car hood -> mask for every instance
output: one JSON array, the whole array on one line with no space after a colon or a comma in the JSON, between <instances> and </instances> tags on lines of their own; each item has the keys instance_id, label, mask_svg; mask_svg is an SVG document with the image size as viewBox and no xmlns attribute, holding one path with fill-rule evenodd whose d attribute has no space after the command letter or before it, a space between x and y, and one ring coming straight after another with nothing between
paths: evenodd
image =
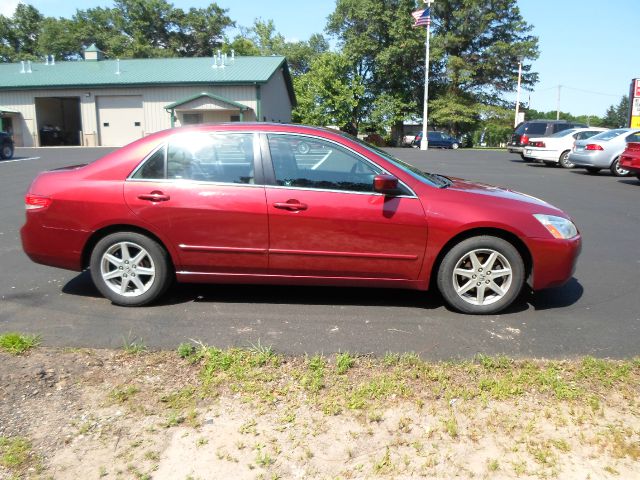
<instances>
[{"instance_id":1,"label":"car hood","mask_svg":"<svg viewBox=\"0 0 640 480\"><path fill-rule=\"evenodd\" d=\"M495 204L505 204L515 202L521 205L529 206L531 210L535 210L540 213L550 213L566 217L568 216L563 212L547 202L536 197L512 190L487 184L468 181L463 179L455 178L449 178L453 183L446 189L451 191L462 192L476 196L482 196L484 201L490 201Z\"/></svg>"}]
</instances>

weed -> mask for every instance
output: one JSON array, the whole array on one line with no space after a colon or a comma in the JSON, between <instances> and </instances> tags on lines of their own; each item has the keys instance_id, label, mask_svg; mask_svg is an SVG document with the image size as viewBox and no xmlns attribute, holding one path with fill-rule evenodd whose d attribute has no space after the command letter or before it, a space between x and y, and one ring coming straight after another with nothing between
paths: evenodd
<instances>
[{"instance_id":1,"label":"weed","mask_svg":"<svg viewBox=\"0 0 640 480\"><path fill-rule=\"evenodd\" d=\"M194 344L184 342L179 345L177 350L178 354L182 359L186 359L192 356L196 351Z\"/></svg>"},{"instance_id":2,"label":"weed","mask_svg":"<svg viewBox=\"0 0 640 480\"><path fill-rule=\"evenodd\" d=\"M137 355L145 352L148 350L142 339L139 339L131 334L131 330L127 337L123 337L123 350L128 354L133 355Z\"/></svg>"},{"instance_id":3,"label":"weed","mask_svg":"<svg viewBox=\"0 0 640 480\"><path fill-rule=\"evenodd\" d=\"M201 447L208 444L209 440L208 439L204 437L200 437L196 442L196 446L199 447Z\"/></svg>"},{"instance_id":4,"label":"weed","mask_svg":"<svg viewBox=\"0 0 640 480\"><path fill-rule=\"evenodd\" d=\"M37 346L41 343L41 337L37 335L28 335L15 332L9 332L4 334L0 335L0 349L14 355L20 355Z\"/></svg>"},{"instance_id":5,"label":"weed","mask_svg":"<svg viewBox=\"0 0 640 480\"><path fill-rule=\"evenodd\" d=\"M180 414L179 412L175 411L171 411L163 425L166 428L168 428L176 426L181 424L185 422L185 417Z\"/></svg>"},{"instance_id":6,"label":"weed","mask_svg":"<svg viewBox=\"0 0 640 480\"><path fill-rule=\"evenodd\" d=\"M341 353L336 356L336 373L340 375L345 373L355 364L355 359L347 352Z\"/></svg>"},{"instance_id":7,"label":"weed","mask_svg":"<svg viewBox=\"0 0 640 480\"><path fill-rule=\"evenodd\" d=\"M444 427L446 432L453 438L457 438L459 434L458 429L458 423L455 416L451 415L450 417L443 420L442 421Z\"/></svg>"},{"instance_id":8,"label":"weed","mask_svg":"<svg viewBox=\"0 0 640 480\"><path fill-rule=\"evenodd\" d=\"M0 436L0 465L12 469L17 469L25 467L29 461L31 456L31 450L32 446L30 441L22 437L8 437Z\"/></svg>"},{"instance_id":9,"label":"weed","mask_svg":"<svg viewBox=\"0 0 640 480\"><path fill-rule=\"evenodd\" d=\"M324 375L326 363L325 359L320 355L316 354L308 360L307 367L307 373L302 376L301 381L302 386L312 392L317 393L324 387Z\"/></svg>"},{"instance_id":10,"label":"weed","mask_svg":"<svg viewBox=\"0 0 640 480\"><path fill-rule=\"evenodd\" d=\"M187 386L173 393L162 396L160 399L161 402L167 404L168 407L175 410L186 408L194 404L195 388L191 386Z\"/></svg>"},{"instance_id":11,"label":"weed","mask_svg":"<svg viewBox=\"0 0 640 480\"><path fill-rule=\"evenodd\" d=\"M375 473L381 473L392 469L393 465L391 461L389 447L386 447L385 453L381 459L374 463L373 469Z\"/></svg>"},{"instance_id":12,"label":"weed","mask_svg":"<svg viewBox=\"0 0 640 480\"><path fill-rule=\"evenodd\" d=\"M122 404L128 401L132 397L140 391L137 387L131 385L125 387L113 389L109 394L109 398L115 403L119 403Z\"/></svg>"},{"instance_id":13,"label":"weed","mask_svg":"<svg viewBox=\"0 0 640 480\"><path fill-rule=\"evenodd\" d=\"M392 366L397 365L400 361L400 354L391 352L386 352L383 358L383 363L387 366Z\"/></svg>"},{"instance_id":14,"label":"weed","mask_svg":"<svg viewBox=\"0 0 640 480\"><path fill-rule=\"evenodd\" d=\"M256 448L257 452L255 461L257 465L264 467L268 467L274 463L274 459L270 456L268 452L264 451L265 448L264 445L257 445Z\"/></svg>"},{"instance_id":15,"label":"weed","mask_svg":"<svg viewBox=\"0 0 640 480\"><path fill-rule=\"evenodd\" d=\"M487 461L487 467L490 472L495 472L499 470L500 468L499 461L496 459L492 459Z\"/></svg>"}]
</instances>

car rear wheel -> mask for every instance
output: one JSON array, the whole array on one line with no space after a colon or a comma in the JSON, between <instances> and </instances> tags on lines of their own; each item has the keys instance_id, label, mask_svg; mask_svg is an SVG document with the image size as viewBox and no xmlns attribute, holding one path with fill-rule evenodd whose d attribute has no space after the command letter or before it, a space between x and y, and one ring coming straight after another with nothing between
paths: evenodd
<instances>
[{"instance_id":1,"label":"car rear wheel","mask_svg":"<svg viewBox=\"0 0 640 480\"><path fill-rule=\"evenodd\" d=\"M472 314L492 314L500 311L509 306L517 297L521 291L525 275L524 263L520 254L512 244L501 238L490 236L480 236L467 239L454 246L444 257L438 271L437 281L438 287L448 305L461 312Z\"/></svg>"},{"instance_id":2,"label":"car rear wheel","mask_svg":"<svg viewBox=\"0 0 640 480\"><path fill-rule=\"evenodd\" d=\"M14 153L14 148L10 143L6 143L1 147L0 152L0 157L3 159L7 160L12 158Z\"/></svg>"},{"instance_id":3,"label":"car rear wheel","mask_svg":"<svg viewBox=\"0 0 640 480\"><path fill-rule=\"evenodd\" d=\"M520 154L521 158L524 162L530 162L531 160L530 158L525 156L524 154Z\"/></svg>"},{"instance_id":4,"label":"car rear wheel","mask_svg":"<svg viewBox=\"0 0 640 480\"><path fill-rule=\"evenodd\" d=\"M619 163L620 159L618 156L613 162L610 168L611 173L615 176L620 177L628 176L632 174L631 173L630 171L623 168L622 168Z\"/></svg>"},{"instance_id":5,"label":"car rear wheel","mask_svg":"<svg viewBox=\"0 0 640 480\"><path fill-rule=\"evenodd\" d=\"M587 173L592 174L597 174L599 173L601 169L596 167L586 167L586 169Z\"/></svg>"},{"instance_id":6,"label":"car rear wheel","mask_svg":"<svg viewBox=\"0 0 640 480\"><path fill-rule=\"evenodd\" d=\"M575 165L569 160L569 156L570 152L568 149L567 151L563 152L559 158L559 164L564 168L565 168L569 169L574 167Z\"/></svg>"},{"instance_id":7,"label":"car rear wheel","mask_svg":"<svg viewBox=\"0 0 640 480\"><path fill-rule=\"evenodd\" d=\"M144 235L133 232L118 232L105 237L98 242L92 252L90 262L91 276L98 290L107 298L117 305L126 306L141 306L152 302L162 295L171 283L170 264L168 255L164 248L155 241Z\"/></svg>"}]
</instances>

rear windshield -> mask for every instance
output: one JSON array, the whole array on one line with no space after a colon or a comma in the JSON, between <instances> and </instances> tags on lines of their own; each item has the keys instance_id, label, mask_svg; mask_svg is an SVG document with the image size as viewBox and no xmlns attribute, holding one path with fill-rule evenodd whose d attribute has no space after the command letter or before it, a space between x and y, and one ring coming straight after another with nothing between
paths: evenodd
<instances>
[{"instance_id":1,"label":"rear windshield","mask_svg":"<svg viewBox=\"0 0 640 480\"><path fill-rule=\"evenodd\" d=\"M621 135L628 132L628 130L622 129L613 129L593 136L589 139L593 140L608 141Z\"/></svg>"},{"instance_id":2,"label":"rear windshield","mask_svg":"<svg viewBox=\"0 0 640 480\"><path fill-rule=\"evenodd\" d=\"M577 129L570 129L566 130L563 130L550 135L550 138L555 138L564 137L576 132Z\"/></svg>"},{"instance_id":3,"label":"rear windshield","mask_svg":"<svg viewBox=\"0 0 640 480\"><path fill-rule=\"evenodd\" d=\"M544 135L546 132L547 123L533 122L535 123L527 123L523 124L524 129L521 133L526 133L530 135L528 136L535 135Z\"/></svg>"},{"instance_id":4,"label":"rear windshield","mask_svg":"<svg viewBox=\"0 0 640 480\"><path fill-rule=\"evenodd\" d=\"M627 142L640 142L640 132L639 132L632 135L627 138Z\"/></svg>"}]
</instances>

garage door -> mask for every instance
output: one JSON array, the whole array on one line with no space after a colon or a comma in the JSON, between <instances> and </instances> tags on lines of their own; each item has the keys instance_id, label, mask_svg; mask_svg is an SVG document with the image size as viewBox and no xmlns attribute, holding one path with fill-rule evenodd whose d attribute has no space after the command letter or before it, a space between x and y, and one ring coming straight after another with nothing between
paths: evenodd
<instances>
[{"instance_id":1,"label":"garage door","mask_svg":"<svg viewBox=\"0 0 640 480\"><path fill-rule=\"evenodd\" d=\"M105 146L121 146L143 137L143 119L142 96L97 96L100 145Z\"/></svg>"}]
</instances>

